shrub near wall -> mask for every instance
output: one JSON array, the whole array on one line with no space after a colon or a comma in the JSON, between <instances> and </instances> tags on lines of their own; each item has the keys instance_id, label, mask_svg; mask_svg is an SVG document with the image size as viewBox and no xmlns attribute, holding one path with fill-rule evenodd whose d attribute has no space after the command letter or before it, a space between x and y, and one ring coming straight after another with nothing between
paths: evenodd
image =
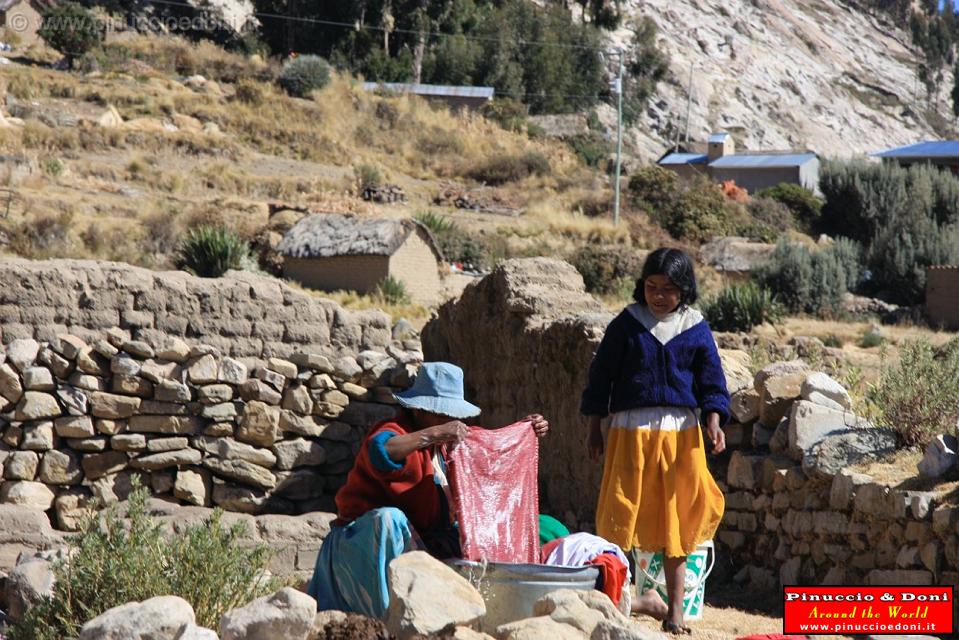
<instances>
[{"instance_id":1,"label":"shrub near wall","mask_svg":"<svg viewBox=\"0 0 959 640\"><path fill-rule=\"evenodd\" d=\"M392 390L407 387L422 356L418 349L406 350L396 342L385 353L372 351L337 358L299 353L287 359L271 358L250 368L208 346L189 346L174 337L159 345L129 339L120 331L109 331L90 344L72 335L62 335L48 344L24 338L9 343L0 365L0 428L3 434L4 481L0 487L0 501L54 510L57 524L63 529L74 529L82 509L93 497L107 503L125 498L136 475L152 492L185 503L251 513L297 513L334 510L332 498L350 469L360 441L370 424L394 414Z\"/></svg>"}]
</instances>

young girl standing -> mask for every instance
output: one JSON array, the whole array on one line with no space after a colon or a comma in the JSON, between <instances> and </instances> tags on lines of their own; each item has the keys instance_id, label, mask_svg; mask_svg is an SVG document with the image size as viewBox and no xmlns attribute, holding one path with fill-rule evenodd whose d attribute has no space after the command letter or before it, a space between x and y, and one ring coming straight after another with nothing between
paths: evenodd
<instances>
[{"instance_id":1,"label":"young girl standing","mask_svg":"<svg viewBox=\"0 0 959 640\"><path fill-rule=\"evenodd\" d=\"M662 630L675 634L691 633L684 622L683 605L686 558L702 542L712 538L724 512L724 498L707 468L700 419L715 453L725 450L725 437L721 428L729 419L729 397L719 355L711 331L699 312L689 307L698 297L692 260L679 249L660 248L648 256L634 292L635 303L628 305L610 324L590 366L588 384L582 396L581 413L588 417L589 431L587 445L590 458L597 461L605 452L600 420L611 414L596 522L597 534L628 551L663 552L669 603Z\"/></svg>"}]
</instances>

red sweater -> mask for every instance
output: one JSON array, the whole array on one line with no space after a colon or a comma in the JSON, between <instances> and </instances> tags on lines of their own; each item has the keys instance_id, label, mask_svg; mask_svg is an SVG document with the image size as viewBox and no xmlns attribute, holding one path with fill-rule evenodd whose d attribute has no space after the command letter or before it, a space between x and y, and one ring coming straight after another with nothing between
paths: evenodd
<instances>
[{"instance_id":1,"label":"red sweater","mask_svg":"<svg viewBox=\"0 0 959 640\"><path fill-rule=\"evenodd\" d=\"M432 460L433 448L418 450L409 455L401 469L387 472L376 469L370 460L369 441L376 434L387 431L404 436L412 431L407 418L401 414L393 419L376 424L364 440L345 484L338 492L335 499L340 521L346 523L354 520L373 509L383 507L397 507L405 513L416 530L423 532L439 527L442 513L440 490L435 482Z\"/></svg>"}]
</instances>

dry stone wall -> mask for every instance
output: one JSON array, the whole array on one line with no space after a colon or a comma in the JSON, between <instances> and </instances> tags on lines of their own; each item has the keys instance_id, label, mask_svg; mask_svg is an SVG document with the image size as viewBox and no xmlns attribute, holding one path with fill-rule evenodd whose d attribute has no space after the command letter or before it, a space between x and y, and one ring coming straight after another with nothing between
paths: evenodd
<instances>
[{"instance_id":1,"label":"dry stone wall","mask_svg":"<svg viewBox=\"0 0 959 640\"><path fill-rule=\"evenodd\" d=\"M733 411L739 421L730 426L733 450L725 469L716 469L726 495L726 513L717 539L738 571L735 579L756 586L774 587L778 584L959 585L959 510L934 482L920 479L915 470L896 471L901 476L913 476L893 483L857 471L873 468L863 464L895 451L895 437L861 420L851 410L850 397L838 383L822 373L809 371L802 361L774 364L757 374L754 387L743 390L733 396Z\"/></svg>"},{"instance_id":2,"label":"dry stone wall","mask_svg":"<svg viewBox=\"0 0 959 640\"><path fill-rule=\"evenodd\" d=\"M213 346L223 354L240 358L286 357L295 352L317 353L331 356L353 354L365 349L384 350L391 340L389 318L380 311L349 312L334 303L294 289L273 278L235 270L218 279L198 278L182 271L156 272L119 263L71 260L34 261L22 259L0 259L0 340L4 344L26 337L48 342L63 334L71 334L93 343L105 330L119 327L135 339L155 344L173 335L192 345L203 344Z\"/></svg>"},{"instance_id":3,"label":"dry stone wall","mask_svg":"<svg viewBox=\"0 0 959 640\"><path fill-rule=\"evenodd\" d=\"M330 301L317 300L269 278L233 272L218 280L204 280L181 273L156 273L112 263L0 261L0 309L3 343L0 353L0 570L11 567L20 553L60 547L63 531L75 530L89 507L126 500L136 479L154 495L156 512L172 519L197 519L214 506L249 515L254 539L289 542L275 560L278 573L309 572L331 515L336 490L342 485L369 425L396 413L392 392L409 386L422 359L418 338L411 331L398 331L394 341L387 316L379 312L350 313ZM269 338L262 327L273 327Z\"/></svg>"},{"instance_id":4,"label":"dry stone wall","mask_svg":"<svg viewBox=\"0 0 959 640\"><path fill-rule=\"evenodd\" d=\"M422 354L389 346L388 353L369 351L333 359L317 354L295 354L289 359L271 358L251 368L204 345L191 347L175 337L156 346L126 337L122 331L110 331L91 344L66 333L49 344L21 338L8 344L0 364L0 457L3 467L0 502L53 510L59 528L74 529L83 508L93 497L106 504L127 497L134 476L158 495L199 506L219 505L231 511L285 513L334 510L331 498L344 481L368 426L395 413L392 390L408 386Z\"/></svg>"}]
</instances>

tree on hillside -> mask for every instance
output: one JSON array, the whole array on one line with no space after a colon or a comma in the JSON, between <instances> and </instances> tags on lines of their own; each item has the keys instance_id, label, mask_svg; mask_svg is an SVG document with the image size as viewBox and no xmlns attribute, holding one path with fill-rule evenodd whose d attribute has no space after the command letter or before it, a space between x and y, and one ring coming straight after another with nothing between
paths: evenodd
<instances>
[{"instance_id":1,"label":"tree on hillside","mask_svg":"<svg viewBox=\"0 0 959 640\"><path fill-rule=\"evenodd\" d=\"M628 124L636 121L644 109L647 100L654 92L657 84L664 79L669 69L669 60L667 54L657 44L658 30L655 22L645 15L633 23L633 35L626 63L626 78L624 90L624 119Z\"/></svg>"},{"instance_id":2,"label":"tree on hillside","mask_svg":"<svg viewBox=\"0 0 959 640\"><path fill-rule=\"evenodd\" d=\"M66 2L54 6L44 13L42 24L37 34L50 46L65 56L66 60L72 65L73 61L102 44L105 33L105 26L92 12L79 4L72 2Z\"/></svg>"},{"instance_id":3,"label":"tree on hillside","mask_svg":"<svg viewBox=\"0 0 959 640\"><path fill-rule=\"evenodd\" d=\"M561 2L548 2L541 6L526 0L373 0L333 3L323 0L256 0L258 12L289 15L317 20L324 23L281 20L262 17L262 36L275 51L291 48L299 53L313 53L328 59L334 66L376 81L417 81L441 84L489 85L495 88L498 95L522 99L533 113L573 111L593 105L605 89L604 71L597 51L603 44L597 24L577 22ZM596 6L617 6L614 0ZM293 29L295 35L290 39L287 29Z\"/></svg>"}]
</instances>

